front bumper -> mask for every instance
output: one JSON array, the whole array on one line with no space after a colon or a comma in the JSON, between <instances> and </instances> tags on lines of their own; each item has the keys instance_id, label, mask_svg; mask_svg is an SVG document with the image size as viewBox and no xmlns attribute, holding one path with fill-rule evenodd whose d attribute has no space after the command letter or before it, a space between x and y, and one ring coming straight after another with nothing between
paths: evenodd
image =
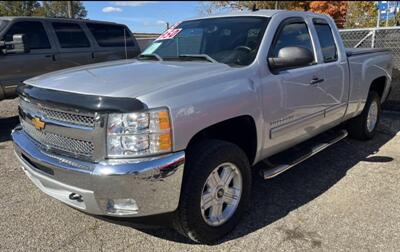
<instances>
[{"instance_id":1,"label":"front bumper","mask_svg":"<svg viewBox=\"0 0 400 252\"><path fill-rule=\"evenodd\" d=\"M16 156L22 165L23 170L36 186L44 192L68 205L90 214L127 217L145 216L171 212L177 209L179 202L185 155L183 151L158 157L124 160L108 160L97 163L85 162L79 160L56 155L45 152L38 148L33 140L22 130L16 128L11 135L14 142ZM121 199L133 199L137 206L136 211L120 212L110 209L110 203Z\"/></svg>"}]
</instances>

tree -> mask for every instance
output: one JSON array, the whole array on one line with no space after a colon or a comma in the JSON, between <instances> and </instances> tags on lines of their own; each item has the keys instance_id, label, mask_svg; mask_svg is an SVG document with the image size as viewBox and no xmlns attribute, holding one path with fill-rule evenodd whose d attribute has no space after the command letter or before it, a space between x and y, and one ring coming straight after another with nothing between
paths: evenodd
<instances>
[{"instance_id":1,"label":"tree","mask_svg":"<svg viewBox=\"0 0 400 252\"><path fill-rule=\"evenodd\" d=\"M35 14L38 10L40 7L40 3L37 1L0 1L0 16L30 16L35 15Z\"/></svg>"},{"instance_id":2,"label":"tree","mask_svg":"<svg viewBox=\"0 0 400 252\"><path fill-rule=\"evenodd\" d=\"M335 21L335 22L338 27L339 28L343 28L346 20L346 16L348 4L346 1L314 1L309 4L310 10L312 12L330 15Z\"/></svg>"},{"instance_id":3,"label":"tree","mask_svg":"<svg viewBox=\"0 0 400 252\"><path fill-rule=\"evenodd\" d=\"M317 13L321 13L331 15L339 27L343 27L345 20L347 5L347 1L214 1L207 5L203 10L203 14L209 14L220 10L241 9L239 10L252 9L254 6L258 9L281 9L301 11L312 11Z\"/></svg>"},{"instance_id":4,"label":"tree","mask_svg":"<svg viewBox=\"0 0 400 252\"><path fill-rule=\"evenodd\" d=\"M207 4L203 4L202 9L201 9L204 14L208 14L223 10L241 9L239 10L251 9L255 6L258 9L277 9L298 10L307 11L309 8L309 3L312 1L214 1Z\"/></svg>"},{"instance_id":5,"label":"tree","mask_svg":"<svg viewBox=\"0 0 400 252\"><path fill-rule=\"evenodd\" d=\"M81 1L23 1L0 1L0 16L35 16L58 17L69 17L69 9L68 5L71 4L71 18L83 18L87 16L87 12Z\"/></svg>"},{"instance_id":6,"label":"tree","mask_svg":"<svg viewBox=\"0 0 400 252\"><path fill-rule=\"evenodd\" d=\"M68 3L70 2L71 4L71 10L72 14L71 18L82 18L86 17L87 13L87 12L81 1L47 1L43 1L41 12L42 15L48 17L70 17L69 14L69 10Z\"/></svg>"},{"instance_id":7,"label":"tree","mask_svg":"<svg viewBox=\"0 0 400 252\"><path fill-rule=\"evenodd\" d=\"M377 14L378 14L376 6L373 1L350 1L348 4L347 16L344 28L356 28L375 27L377 22Z\"/></svg>"}]
</instances>

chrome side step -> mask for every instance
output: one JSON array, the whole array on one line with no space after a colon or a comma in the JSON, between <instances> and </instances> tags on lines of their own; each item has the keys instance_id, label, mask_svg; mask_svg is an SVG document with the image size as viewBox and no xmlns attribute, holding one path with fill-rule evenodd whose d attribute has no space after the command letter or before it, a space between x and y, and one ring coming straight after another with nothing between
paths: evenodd
<instances>
[{"instance_id":1,"label":"chrome side step","mask_svg":"<svg viewBox=\"0 0 400 252\"><path fill-rule=\"evenodd\" d=\"M349 134L346 130L340 130L338 131L329 131L304 142L288 150L281 153L275 155L263 161L268 167L262 170L261 175L266 179L270 179L284 172L298 164L306 160L321 151L343 139Z\"/></svg>"}]
</instances>

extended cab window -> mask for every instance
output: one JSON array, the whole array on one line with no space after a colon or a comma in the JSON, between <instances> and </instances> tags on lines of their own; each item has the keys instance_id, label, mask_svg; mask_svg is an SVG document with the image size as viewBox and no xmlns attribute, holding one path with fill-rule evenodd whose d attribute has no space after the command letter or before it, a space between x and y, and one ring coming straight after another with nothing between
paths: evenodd
<instances>
[{"instance_id":1,"label":"extended cab window","mask_svg":"<svg viewBox=\"0 0 400 252\"><path fill-rule=\"evenodd\" d=\"M111 25L91 23L87 23L88 28L95 38L97 42L100 47L125 47L125 38L126 40L126 46L134 46L134 42L129 32L126 27L119 25Z\"/></svg>"},{"instance_id":2,"label":"extended cab window","mask_svg":"<svg viewBox=\"0 0 400 252\"><path fill-rule=\"evenodd\" d=\"M52 23L52 25L56 33L58 40L60 44L61 48L75 48L90 47L90 45L89 41L84 32L78 24L74 23L63 23L59 22L57 23Z\"/></svg>"},{"instance_id":3,"label":"extended cab window","mask_svg":"<svg viewBox=\"0 0 400 252\"><path fill-rule=\"evenodd\" d=\"M45 30L41 22L35 21L22 21L13 24L7 32L4 38L7 43L13 40L13 35L18 34L25 34L29 42L30 49L50 49L51 47Z\"/></svg>"},{"instance_id":4,"label":"extended cab window","mask_svg":"<svg viewBox=\"0 0 400 252\"><path fill-rule=\"evenodd\" d=\"M325 64L327 62L329 62L336 61L338 57L337 54L337 50L332 32L331 28L330 27L327 23L324 23L314 22L314 24L318 37L322 51Z\"/></svg>"},{"instance_id":5,"label":"extended cab window","mask_svg":"<svg viewBox=\"0 0 400 252\"><path fill-rule=\"evenodd\" d=\"M0 20L0 31L3 30L6 25L6 21Z\"/></svg>"},{"instance_id":6,"label":"extended cab window","mask_svg":"<svg viewBox=\"0 0 400 252\"><path fill-rule=\"evenodd\" d=\"M287 47L293 47L291 46L302 47L308 49L313 53L313 48L311 38L309 34L308 28L305 22L295 22L289 23L284 25L278 32L273 49L271 57L277 57L280 49Z\"/></svg>"}]
</instances>

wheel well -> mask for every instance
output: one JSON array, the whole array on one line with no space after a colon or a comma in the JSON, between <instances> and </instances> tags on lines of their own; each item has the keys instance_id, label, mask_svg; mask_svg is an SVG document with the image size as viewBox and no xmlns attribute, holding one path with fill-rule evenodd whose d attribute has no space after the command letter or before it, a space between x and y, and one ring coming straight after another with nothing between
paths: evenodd
<instances>
[{"instance_id":1,"label":"wheel well","mask_svg":"<svg viewBox=\"0 0 400 252\"><path fill-rule=\"evenodd\" d=\"M215 139L227 141L235 144L241 148L246 154L251 165L255 158L257 146L257 132L254 120L251 116L241 116L233 118L214 124L202 130L192 137L188 145L189 149L195 143L207 139Z\"/></svg>"},{"instance_id":2,"label":"wheel well","mask_svg":"<svg viewBox=\"0 0 400 252\"><path fill-rule=\"evenodd\" d=\"M377 92L380 97L382 98L384 90L385 90L386 81L386 77L383 76L376 79L372 82L369 90Z\"/></svg>"}]
</instances>

